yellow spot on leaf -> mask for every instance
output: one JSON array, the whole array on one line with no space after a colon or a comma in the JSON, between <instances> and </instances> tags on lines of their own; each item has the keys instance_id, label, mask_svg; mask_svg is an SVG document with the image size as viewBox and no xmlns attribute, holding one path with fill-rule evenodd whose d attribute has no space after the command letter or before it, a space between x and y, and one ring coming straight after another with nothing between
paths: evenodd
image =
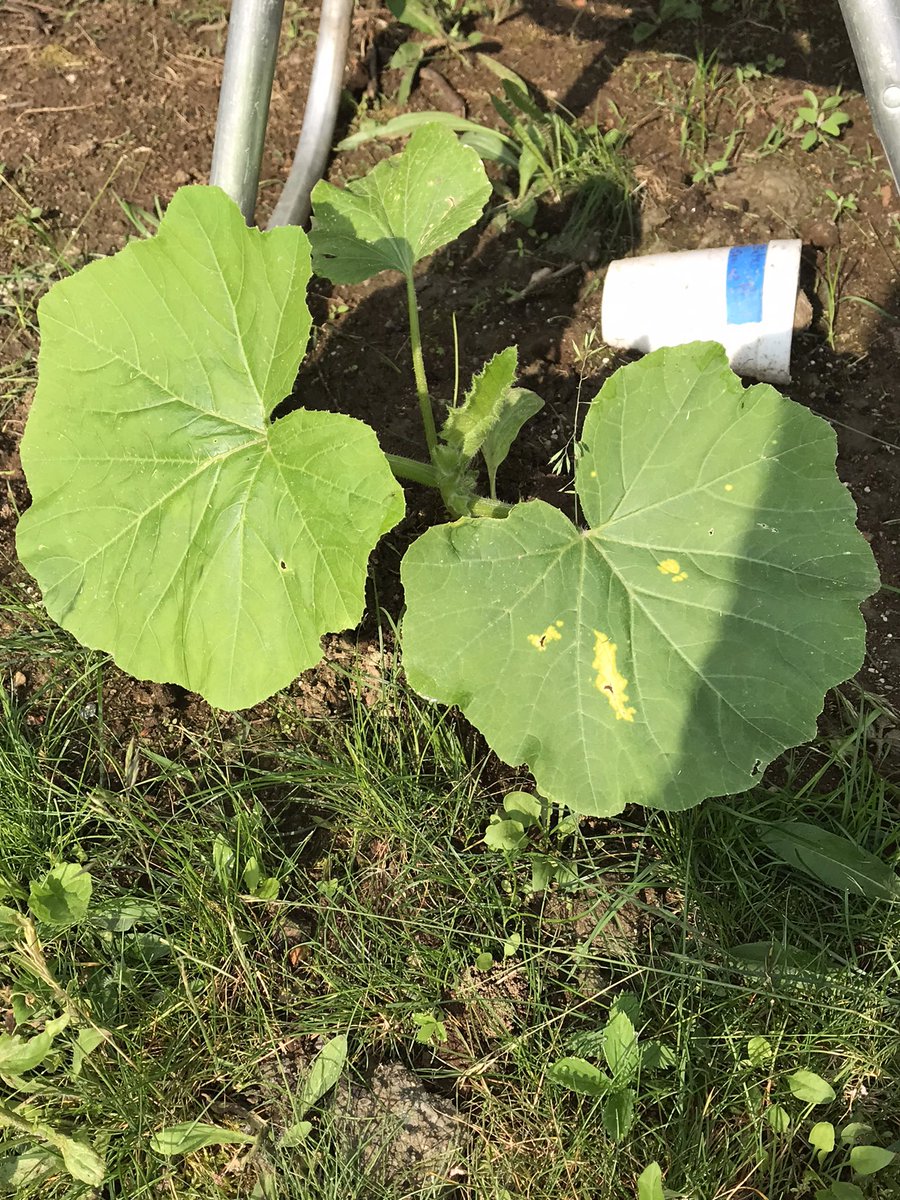
<instances>
[{"instance_id":1,"label":"yellow spot on leaf","mask_svg":"<svg viewBox=\"0 0 900 1200\"><path fill-rule=\"evenodd\" d=\"M679 583L684 581L687 577L687 572L681 570L680 564L674 559L667 559L658 564L658 568L661 573L672 576L672 583Z\"/></svg>"},{"instance_id":2,"label":"yellow spot on leaf","mask_svg":"<svg viewBox=\"0 0 900 1200\"><path fill-rule=\"evenodd\" d=\"M727 492L733 491L734 485L730 483L726 483L724 486L724 490Z\"/></svg>"},{"instance_id":3,"label":"yellow spot on leaf","mask_svg":"<svg viewBox=\"0 0 900 1200\"><path fill-rule=\"evenodd\" d=\"M596 470L592 470L590 473L590 478L597 478L598 474Z\"/></svg>"},{"instance_id":4,"label":"yellow spot on leaf","mask_svg":"<svg viewBox=\"0 0 900 1200\"><path fill-rule=\"evenodd\" d=\"M618 720L633 722L636 709L628 706L627 681L620 673L616 666L617 646L609 640L608 636L595 630L595 644L592 668L596 672L595 685L606 697Z\"/></svg>"},{"instance_id":5,"label":"yellow spot on leaf","mask_svg":"<svg viewBox=\"0 0 900 1200\"><path fill-rule=\"evenodd\" d=\"M556 626L562 626L562 621L557 621L556 625L550 624L542 634L529 634L528 639L529 643L540 652L544 651L550 642L561 640L561 634Z\"/></svg>"},{"instance_id":6,"label":"yellow spot on leaf","mask_svg":"<svg viewBox=\"0 0 900 1200\"><path fill-rule=\"evenodd\" d=\"M559 619L555 622L555 623L558 628L563 628L564 624L563 620Z\"/></svg>"}]
</instances>

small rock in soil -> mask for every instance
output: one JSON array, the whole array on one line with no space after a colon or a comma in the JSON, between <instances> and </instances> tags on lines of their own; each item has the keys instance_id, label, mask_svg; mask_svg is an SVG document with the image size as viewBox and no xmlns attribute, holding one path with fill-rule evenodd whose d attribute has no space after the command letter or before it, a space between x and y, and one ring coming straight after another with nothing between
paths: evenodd
<instances>
[{"instance_id":1,"label":"small rock in soil","mask_svg":"<svg viewBox=\"0 0 900 1200\"><path fill-rule=\"evenodd\" d=\"M449 1101L426 1090L416 1075L398 1063L385 1063L376 1067L369 1089L346 1083L338 1092L336 1098L336 1123L348 1152L359 1154L360 1165L382 1184L415 1188L444 1178L450 1187L464 1179L463 1160L464 1128L453 1105Z\"/></svg>"}]
</instances>

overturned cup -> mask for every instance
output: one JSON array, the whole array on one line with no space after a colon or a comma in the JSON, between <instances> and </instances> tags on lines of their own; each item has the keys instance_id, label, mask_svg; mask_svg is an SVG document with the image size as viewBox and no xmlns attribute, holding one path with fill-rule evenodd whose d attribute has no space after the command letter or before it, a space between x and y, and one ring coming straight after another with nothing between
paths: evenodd
<instances>
[{"instance_id":1,"label":"overturned cup","mask_svg":"<svg viewBox=\"0 0 900 1200\"><path fill-rule=\"evenodd\" d=\"M732 367L738 373L774 383L790 382L790 352L795 323L802 242L798 240L778 240L763 244L665 253L614 261L608 268L601 306L601 337L611 347L647 352L665 346L674 346L696 341L715 341L723 344Z\"/></svg>"}]
</instances>

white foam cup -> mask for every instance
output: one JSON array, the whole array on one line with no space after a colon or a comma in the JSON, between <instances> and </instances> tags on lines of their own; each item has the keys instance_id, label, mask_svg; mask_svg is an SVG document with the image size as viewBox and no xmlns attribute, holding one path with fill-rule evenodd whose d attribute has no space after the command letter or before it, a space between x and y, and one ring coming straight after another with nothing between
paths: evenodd
<instances>
[{"instance_id":1,"label":"white foam cup","mask_svg":"<svg viewBox=\"0 0 900 1200\"><path fill-rule=\"evenodd\" d=\"M612 347L646 352L665 346L674 346L696 341L715 341L723 344L732 367L738 373L774 383L790 383L790 357L802 246L801 240L778 240L763 244L655 254L612 262L608 269L601 306L601 338Z\"/></svg>"}]
</instances>

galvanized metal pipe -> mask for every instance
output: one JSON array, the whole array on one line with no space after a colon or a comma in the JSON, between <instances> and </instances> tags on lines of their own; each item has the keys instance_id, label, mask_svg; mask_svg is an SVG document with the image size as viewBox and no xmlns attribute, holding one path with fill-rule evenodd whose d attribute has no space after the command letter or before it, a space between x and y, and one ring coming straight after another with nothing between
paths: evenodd
<instances>
[{"instance_id":1,"label":"galvanized metal pipe","mask_svg":"<svg viewBox=\"0 0 900 1200\"><path fill-rule=\"evenodd\" d=\"M331 150L346 57L354 0L322 0L322 6L316 52L299 140L289 176L269 223L268 228L291 224L305 225L310 213L310 192L322 176Z\"/></svg>"},{"instance_id":2,"label":"galvanized metal pipe","mask_svg":"<svg viewBox=\"0 0 900 1200\"><path fill-rule=\"evenodd\" d=\"M867 97L876 131L882 143L896 183L900 189L900 6L896 0L840 0L843 15Z\"/></svg>"},{"instance_id":3,"label":"galvanized metal pipe","mask_svg":"<svg viewBox=\"0 0 900 1200\"><path fill-rule=\"evenodd\" d=\"M239 206L248 224L253 222L258 189L260 168L284 5L284 0L233 0L229 22L210 176L210 183L221 187Z\"/></svg>"}]
</instances>

